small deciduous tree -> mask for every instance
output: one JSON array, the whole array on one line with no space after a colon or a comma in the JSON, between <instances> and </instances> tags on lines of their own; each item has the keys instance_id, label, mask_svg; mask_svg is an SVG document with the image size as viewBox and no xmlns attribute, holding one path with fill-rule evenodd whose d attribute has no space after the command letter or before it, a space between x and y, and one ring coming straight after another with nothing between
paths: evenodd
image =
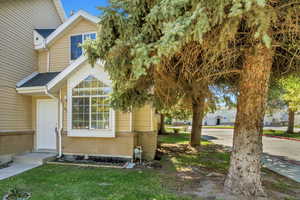
<instances>
[{"instance_id":1,"label":"small deciduous tree","mask_svg":"<svg viewBox=\"0 0 300 200\"><path fill-rule=\"evenodd\" d=\"M295 112L299 110L300 106L300 77L296 75L290 75L279 80L281 88L283 89L283 92L282 97L288 106L288 113L289 119L287 132L289 133L293 133L294 132L294 128Z\"/></svg>"}]
</instances>

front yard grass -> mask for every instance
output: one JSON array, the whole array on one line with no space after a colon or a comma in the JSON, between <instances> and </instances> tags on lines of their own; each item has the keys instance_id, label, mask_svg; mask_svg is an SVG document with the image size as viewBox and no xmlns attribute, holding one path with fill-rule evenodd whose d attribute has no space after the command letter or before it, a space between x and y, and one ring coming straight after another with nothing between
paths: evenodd
<instances>
[{"instance_id":1,"label":"front yard grass","mask_svg":"<svg viewBox=\"0 0 300 200\"><path fill-rule=\"evenodd\" d=\"M45 165L6 180L0 181L0 199L10 189L16 187L22 190L27 191L32 193L32 200L99 200L181 200L190 200L190 198L186 198L171 193L161 184L159 175L152 170L133 170L117 169L95 168L86 168L67 166Z\"/></svg>"},{"instance_id":2,"label":"front yard grass","mask_svg":"<svg viewBox=\"0 0 300 200\"><path fill-rule=\"evenodd\" d=\"M285 137L289 138L300 139L300 133L286 133L285 131L277 130L264 130L264 134L268 136L276 136Z\"/></svg>"},{"instance_id":3,"label":"front yard grass","mask_svg":"<svg viewBox=\"0 0 300 200\"><path fill-rule=\"evenodd\" d=\"M55 199L70 200L202 200L214 196L218 199L224 199L223 186L225 177L228 170L230 157L230 150L221 146L208 141L202 141L201 146L201 150L197 151L188 145L190 135L186 132L159 136L159 143L158 154L162 159L155 161L157 167L151 168L121 169L97 168L88 168L71 166L47 165L31 170L22 174L0 182L0 199L10 189L16 187L23 191L32 193L32 200L51 200ZM300 184L263 168L262 173L263 184L270 199L275 200L291 200L300 199Z\"/></svg>"}]
</instances>

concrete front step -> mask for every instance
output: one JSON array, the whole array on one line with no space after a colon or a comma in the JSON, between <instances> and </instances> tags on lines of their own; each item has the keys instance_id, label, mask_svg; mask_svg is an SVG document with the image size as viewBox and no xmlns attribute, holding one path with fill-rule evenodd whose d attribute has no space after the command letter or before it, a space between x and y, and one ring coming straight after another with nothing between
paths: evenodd
<instances>
[{"instance_id":1,"label":"concrete front step","mask_svg":"<svg viewBox=\"0 0 300 200\"><path fill-rule=\"evenodd\" d=\"M56 154L54 153L45 153L35 152L33 153L25 153L13 156L13 162L19 164L40 164L40 165L45 163L50 160L55 158Z\"/></svg>"}]
</instances>

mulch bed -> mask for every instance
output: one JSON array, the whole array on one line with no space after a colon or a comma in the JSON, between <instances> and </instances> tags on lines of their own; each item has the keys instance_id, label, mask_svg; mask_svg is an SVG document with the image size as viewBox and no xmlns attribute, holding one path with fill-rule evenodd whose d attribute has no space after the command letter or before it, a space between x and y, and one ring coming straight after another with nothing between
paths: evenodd
<instances>
[{"instance_id":1,"label":"mulch bed","mask_svg":"<svg viewBox=\"0 0 300 200\"><path fill-rule=\"evenodd\" d=\"M55 159L55 160L48 162L48 164L53 164L68 165L72 165L86 167L106 167L117 168L121 168L130 160L126 159L119 158L105 157L101 157L91 156L86 159L85 160L84 156L63 156L63 157Z\"/></svg>"}]
</instances>

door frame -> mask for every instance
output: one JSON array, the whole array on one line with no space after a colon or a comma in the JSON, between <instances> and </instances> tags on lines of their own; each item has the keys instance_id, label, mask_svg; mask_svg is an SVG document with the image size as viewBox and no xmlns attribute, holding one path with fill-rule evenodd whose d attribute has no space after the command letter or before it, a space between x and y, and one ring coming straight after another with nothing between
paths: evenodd
<instances>
[{"instance_id":1,"label":"door frame","mask_svg":"<svg viewBox=\"0 0 300 200\"><path fill-rule=\"evenodd\" d=\"M36 102L36 117L35 122L36 120L36 125L35 129L36 129L35 133L36 133L34 138L35 142L35 143L34 147L35 151L39 151L38 144L38 136L39 132L38 128L39 122L39 104L42 102L55 102L57 105L57 114L59 113L58 110L59 112L58 108L59 104L58 105L58 100L52 99L37 99ZM55 152L58 152L58 145L57 136L56 138L56 142L55 147L56 145ZM57 124L59 123L59 119L57 115ZM48 150L51 151L53 150Z\"/></svg>"}]
</instances>

